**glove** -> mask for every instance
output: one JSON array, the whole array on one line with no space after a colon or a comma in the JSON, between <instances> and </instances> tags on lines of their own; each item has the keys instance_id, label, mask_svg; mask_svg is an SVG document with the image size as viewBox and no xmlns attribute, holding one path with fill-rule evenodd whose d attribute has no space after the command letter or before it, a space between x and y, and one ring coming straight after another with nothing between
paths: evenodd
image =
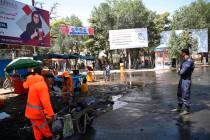
<instances>
[{"instance_id":1,"label":"glove","mask_svg":"<svg viewBox=\"0 0 210 140\"><path fill-rule=\"evenodd\" d=\"M54 118L54 116L46 116L46 117L48 124L51 124Z\"/></svg>"}]
</instances>

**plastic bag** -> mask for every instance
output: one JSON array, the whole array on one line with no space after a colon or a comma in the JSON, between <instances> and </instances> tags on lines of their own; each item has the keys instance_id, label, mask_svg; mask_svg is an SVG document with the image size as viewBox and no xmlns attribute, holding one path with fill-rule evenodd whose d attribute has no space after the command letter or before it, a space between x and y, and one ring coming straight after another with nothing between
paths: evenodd
<instances>
[{"instance_id":1,"label":"plastic bag","mask_svg":"<svg viewBox=\"0 0 210 140\"><path fill-rule=\"evenodd\" d=\"M68 114L64 116L64 120L62 121L64 121L63 136L65 138L73 135L74 134L74 130L73 125L71 114Z\"/></svg>"}]
</instances>

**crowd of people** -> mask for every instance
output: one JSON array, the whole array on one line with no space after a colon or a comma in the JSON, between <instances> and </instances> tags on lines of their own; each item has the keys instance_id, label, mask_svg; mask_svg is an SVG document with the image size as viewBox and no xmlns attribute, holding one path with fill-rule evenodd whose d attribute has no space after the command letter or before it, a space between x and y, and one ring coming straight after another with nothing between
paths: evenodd
<instances>
[{"instance_id":1,"label":"crowd of people","mask_svg":"<svg viewBox=\"0 0 210 140\"><path fill-rule=\"evenodd\" d=\"M25 117L29 119L32 125L35 139L40 140L44 138L52 138L53 133L49 125L49 123L53 121L55 115L50 97L51 95L50 91L54 90L53 86L55 78L54 73L51 71L46 72L40 67L33 68L33 72L29 72L27 77L22 83L23 88L25 93L26 91L28 94L27 102L25 112ZM181 112L184 105L184 111L181 113L184 115L190 113L191 109L190 101L191 77L192 73L194 69L194 63L190 57L189 50L187 49L183 49L181 55L183 59L183 62L178 72L179 76L180 74L180 79L178 87L177 96L177 100L178 100L176 109L172 110L173 111ZM84 98L91 96L88 86L86 77L85 79L84 77L79 87L75 85L72 75L68 71L64 71L61 76L62 80L60 93L64 103L63 105L68 105L69 97L71 97L74 99L79 96L81 97L80 100L81 102L88 101ZM106 63L104 67L104 78L106 82L110 80L110 75L111 67L109 63ZM16 79L20 78L17 74Z\"/></svg>"},{"instance_id":2,"label":"crowd of people","mask_svg":"<svg viewBox=\"0 0 210 140\"><path fill-rule=\"evenodd\" d=\"M26 79L23 83L23 87L28 91L28 95L26 107L25 112L25 117L29 119L32 125L35 139L40 140L44 138L50 139L53 137L53 133L49 124L53 121L55 113L54 112L53 107L50 96L51 95L50 91L53 90L54 80L55 78L53 74L49 72L43 75L43 71L41 67L36 67L33 72L28 75ZM63 100L63 101L68 100L67 96L72 97L77 96L74 87L73 79L70 73L66 71L65 70L61 76L62 78L62 87L61 92ZM84 78L81 85L79 90L80 96L84 97L84 96L88 95L89 91L86 78Z\"/></svg>"}]
</instances>

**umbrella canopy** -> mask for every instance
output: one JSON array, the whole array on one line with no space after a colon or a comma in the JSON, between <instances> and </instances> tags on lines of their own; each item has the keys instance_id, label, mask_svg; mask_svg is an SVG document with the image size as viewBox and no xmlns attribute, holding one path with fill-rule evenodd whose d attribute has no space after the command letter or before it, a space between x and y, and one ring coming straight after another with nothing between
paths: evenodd
<instances>
[{"instance_id":1,"label":"umbrella canopy","mask_svg":"<svg viewBox=\"0 0 210 140\"><path fill-rule=\"evenodd\" d=\"M34 59L37 60L52 59L78 59L80 56L77 54L58 54L48 53L50 54L45 54L34 56Z\"/></svg>"},{"instance_id":2,"label":"umbrella canopy","mask_svg":"<svg viewBox=\"0 0 210 140\"><path fill-rule=\"evenodd\" d=\"M49 53L49 54L38 55L33 57L35 61L36 60L53 59L81 59L94 61L96 59L92 56L88 55L85 56L81 55L74 53L76 54L53 54Z\"/></svg>"},{"instance_id":3,"label":"umbrella canopy","mask_svg":"<svg viewBox=\"0 0 210 140\"><path fill-rule=\"evenodd\" d=\"M80 59L82 59L92 61L94 61L96 59L92 56L88 55L82 56L81 54Z\"/></svg>"},{"instance_id":4,"label":"umbrella canopy","mask_svg":"<svg viewBox=\"0 0 210 140\"><path fill-rule=\"evenodd\" d=\"M41 62L36 61L29 57L21 57L16 59L15 59L8 64L5 69L5 71L7 71L17 69L22 69L34 67L40 66Z\"/></svg>"}]
</instances>

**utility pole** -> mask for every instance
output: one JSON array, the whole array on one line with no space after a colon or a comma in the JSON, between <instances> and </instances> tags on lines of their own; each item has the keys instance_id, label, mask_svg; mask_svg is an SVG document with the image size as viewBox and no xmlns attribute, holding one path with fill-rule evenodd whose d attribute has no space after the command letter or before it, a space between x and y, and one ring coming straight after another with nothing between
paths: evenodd
<instances>
[{"instance_id":1,"label":"utility pole","mask_svg":"<svg viewBox=\"0 0 210 140\"><path fill-rule=\"evenodd\" d=\"M34 55L38 54L36 52L36 48L37 47L33 46L34 54ZM34 8L35 4L35 0L32 0L32 5Z\"/></svg>"},{"instance_id":2,"label":"utility pole","mask_svg":"<svg viewBox=\"0 0 210 140\"><path fill-rule=\"evenodd\" d=\"M35 1L33 0L32 1L32 6L34 6L35 5Z\"/></svg>"}]
</instances>

